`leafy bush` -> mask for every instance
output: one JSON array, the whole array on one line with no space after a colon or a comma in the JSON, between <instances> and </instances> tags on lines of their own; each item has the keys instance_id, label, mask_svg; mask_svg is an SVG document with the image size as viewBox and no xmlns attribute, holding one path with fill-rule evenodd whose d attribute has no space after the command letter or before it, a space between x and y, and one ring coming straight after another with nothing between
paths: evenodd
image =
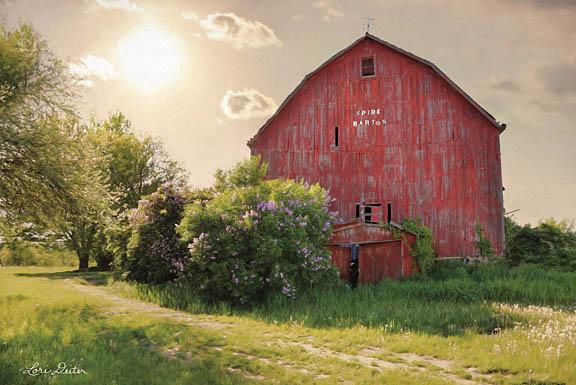
<instances>
[{"instance_id":1,"label":"leafy bush","mask_svg":"<svg viewBox=\"0 0 576 385\"><path fill-rule=\"evenodd\" d=\"M476 223L475 229L478 238L476 242L476 246L479 250L480 256L490 259L495 256L495 252L490 242L486 237L483 229L480 223Z\"/></svg>"},{"instance_id":2,"label":"leafy bush","mask_svg":"<svg viewBox=\"0 0 576 385\"><path fill-rule=\"evenodd\" d=\"M255 179L239 188L230 179L235 179L238 173L230 173L221 184L228 186L211 201L196 201L188 206L178 231L184 241L188 242L191 258L186 271L187 280L205 300L242 304L257 301L272 293L281 293L292 300L306 287L338 283L338 275L330 260L326 247L335 216L328 212L330 201L325 191L318 185L309 186L303 183L284 180L259 181ZM242 174L255 167L262 167L252 157L247 167L236 167ZM250 170L249 174L259 174Z\"/></svg>"},{"instance_id":3,"label":"leafy bush","mask_svg":"<svg viewBox=\"0 0 576 385\"><path fill-rule=\"evenodd\" d=\"M0 265L5 265L28 266L34 265L41 266L74 266L77 262L77 258L73 252L62 249L49 248L39 244L35 244L23 241L13 242L9 247L0 248Z\"/></svg>"},{"instance_id":4,"label":"leafy bush","mask_svg":"<svg viewBox=\"0 0 576 385\"><path fill-rule=\"evenodd\" d=\"M163 185L158 191L139 201L138 208L133 210L130 217L130 223L132 230L126 253L126 261L117 263L126 273L127 279L145 283L159 283L169 281L174 279L184 272L188 258L185 245L181 243L174 229L181 222L185 199L169 185Z\"/></svg>"},{"instance_id":5,"label":"leafy bush","mask_svg":"<svg viewBox=\"0 0 576 385\"><path fill-rule=\"evenodd\" d=\"M542 222L537 226L533 227L529 225L520 226L507 217L506 221L507 237L507 242L506 258L513 265L518 265L524 263L536 264L557 269L576 271L576 233L571 223L564 221L558 222L552 219Z\"/></svg>"},{"instance_id":6,"label":"leafy bush","mask_svg":"<svg viewBox=\"0 0 576 385\"><path fill-rule=\"evenodd\" d=\"M116 279L120 278L123 273L127 271L128 251L128 245L131 237L132 231L131 225L128 216L123 213L109 223L104 231L106 238L106 249L113 255L113 264L112 268Z\"/></svg>"},{"instance_id":7,"label":"leafy bush","mask_svg":"<svg viewBox=\"0 0 576 385\"><path fill-rule=\"evenodd\" d=\"M244 161L237 164L230 170L216 170L214 188L217 192L222 192L231 189L241 187L255 186L265 179L267 171L267 164L261 162L261 158L259 154L251 157Z\"/></svg>"},{"instance_id":8,"label":"leafy bush","mask_svg":"<svg viewBox=\"0 0 576 385\"><path fill-rule=\"evenodd\" d=\"M418 219L404 219L401 225L404 229L415 234L417 238L412 248L412 255L416 260L421 274L427 275L432 268L435 260L435 253L433 247L433 238L431 230L420 222Z\"/></svg>"}]
</instances>

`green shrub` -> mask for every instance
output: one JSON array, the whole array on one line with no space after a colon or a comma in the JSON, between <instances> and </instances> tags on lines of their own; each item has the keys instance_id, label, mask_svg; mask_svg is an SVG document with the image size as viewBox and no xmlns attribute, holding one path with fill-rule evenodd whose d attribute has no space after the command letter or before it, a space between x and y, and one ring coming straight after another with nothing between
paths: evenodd
<instances>
[{"instance_id":1,"label":"green shrub","mask_svg":"<svg viewBox=\"0 0 576 385\"><path fill-rule=\"evenodd\" d=\"M506 259L513 265L519 265L525 263L542 265L546 267L572 271L576 271L576 233L571 223L564 221L558 222L552 219L542 222L537 226L533 227L529 225L520 226L508 218L506 219L507 239Z\"/></svg>"},{"instance_id":2,"label":"green shrub","mask_svg":"<svg viewBox=\"0 0 576 385\"><path fill-rule=\"evenodd\" d=\"M0 249L0 265L33 266L73 266L77 264L77 258L73 252L68 250L62 249L49 248L42 245L24 241L12 242L9 247L4 247Z\"/></svg>"},{"instance_id":3,"label":"green shrub","mask_svg":"<svg viewBox=\"0 0 576 385\"><path fill-rule=\"evenodd\" d=\"M128 258L127 254L128 250L128 244L130 240L132 232L132 229L127 215L122 214L109 224L104 231L106 238L106 248L111 254L113 258L113 266L112 266L115 278L119 279L123 273L127 272L127 264Z\"/></svg>"},{"instance_id":4,"label":"green shrub","mask_svg":"<svg viewBox=\"0 0 576 385\"><path fill-rule=\"evenodd\" d=\"M184 272L188 258L185 245L181 243L176 233L175 228L181 220L185 201L183 197L169 185L163 185L158 191L139 201L138 208L133 210L130 217L130 224L132 230L126 253L126 261L117 263L121 268L125 270L127 279L145 283L161 283L175 279Z\"/></svg>"},{"instance_id":5,"label":"green shrub","mask_svg":"<svg viewBox=\"0 0 576 385\"><path fill-rule=\"evenodd\" d=\"M232 173L220 185L228 186L212 200L195 202L186 207L183 221L177 230L184 241L188 243L191 258L187 267L186 278L203 299L210 301L221 301L237 304L253 303L270 294L280 293L291 299L307 287L338 283L338 275L330 260L326 246L335 217L328 212L330 202L326 192L318 185L309 186L303 183L284 180L259 181L254 179L237 187L230 179L236 174ZM251 158L249 167L236 167L242 173L262 175L248 170L252 167L262 167Z\"/></svg>"},{"instance_id":6,"label":"green shrub","mask_svg":"<svg viewBox=\"0 0 576 385\"><path fill-rule=\"evenodd\" d=\"M480 256L491 259L495 256L494 250L490 242L486 237L483 229L480 223L476 223L475 230L476 228L476 233L478 238L476 242L476 246L479 250Z\"/></svg>"},{"instance_id":7,"label":"green shrub","mask_svg":"<svg viewBox=\"0 0 576 385\"><path fill-rule=\"evenodd\" d=\"M433 237L430 229L421 223L419 219L404 219L401 224L404 229L415 234L417 238L412 248L412 256L416 259L420 273L426 275L430 272L433 267L435 260L435 254L433 246Z\"/></svg>"}]
</instances>

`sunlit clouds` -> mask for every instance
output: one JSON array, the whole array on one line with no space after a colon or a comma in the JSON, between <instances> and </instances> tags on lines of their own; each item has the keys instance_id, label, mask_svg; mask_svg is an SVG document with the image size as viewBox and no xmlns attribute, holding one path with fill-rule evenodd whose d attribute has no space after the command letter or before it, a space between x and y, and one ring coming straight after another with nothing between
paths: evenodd
<instances>
[{"instance_id":1,"label":"sunlit clouds","mask_svg":"<svg viewBox=\"0 0 576 385\"><path fill-rule=\"evenodd\" d=\"M316 0L312 3L312 7L313 7L322 11L323 15L322 19L327 22L329 22L336 18L342 17L344 15L341 4L336 0Z\"/></svg>"},{"instance_id":2,"label":"sunlit clouds","mask_svg":"<svg viewBox=\"0 0 576 385\"><path fill-rule=\"evenodd\" d=\"M223 13L214 13L202 18L192 12L186 12L181 15L186 20L197 22L199 26L203 29L207 37L213 40L231 43L233 47L237 49L250 48L261 48L273 46L282 46L281 42L277 37L273 29L266 25L258 21L249 20L241 17L231 12Z\"/></svg>"},{"instance_id":3,"label":"sunlit clouds","mask_svg":"<svg viewBox=\"0 0 576 385\"><path fill-rule=\"evenodd\" d=\"M94 0L90 5L88 9L89 11L102 10L114 10L121 11L138 13L143 11L143 8L133 1L131 0Z\"/></svg>"},{"instance_id":4,"label":"sunlit clouds","mask_svg":"<svg viewBox=\"0 0 576 385\"><path fill-rule=\"evenodd\" d=\"M117 76L117 72L113 65L104 58L95 56L90 54L87 54L80 59L79 63L69 63L68 68L69 72L74 76L80 86L81 85L87 87L93 87L95 79L106 81L111 79Z\"/></svg>"},{"instance_id":5,"label":"sunlit clouds","mask_svg":"<svg viewBox=\"0 0 576 385\"><path fill-rule=\"evenodd\" d=\"M243 89L245 90L238 91L228 90L223 97L220 105L221 105L222 110L227 117L233 119L246 119L269 116L275 112L277 105L271 97L265 95L254 89Z\"/></svg>"}]
</instances>

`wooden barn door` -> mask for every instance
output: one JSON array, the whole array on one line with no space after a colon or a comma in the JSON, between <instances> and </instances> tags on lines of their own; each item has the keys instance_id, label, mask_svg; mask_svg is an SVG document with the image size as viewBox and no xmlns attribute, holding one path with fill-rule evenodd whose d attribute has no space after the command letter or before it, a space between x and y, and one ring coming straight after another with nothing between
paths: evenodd
<instances>
[{"instance_id":1,"label":"wooden barn door","mask_svg":"<svg viewBox=\"0 0 576 385\"><path fill-rule=\"evenodd\" d=\"M401 240L389 242L366 244L361 245L360 249L359 264L359 284L370 283L377 283L386 278L402 278L402 272Z\"/></svg>"},{"instance_id":2,"label":"wooden barn door","mask_svg":"<svg viewBox=\"0 0 576 385\"><path fill-rule=\"evenodd\" d=\"M349 281L349 270L351 259L351 254L350 247L340 246L329 246L329 250L331 254L332 263L337 267L340 272L340 277L347 282Z\"/></svg>"}]
</instances>

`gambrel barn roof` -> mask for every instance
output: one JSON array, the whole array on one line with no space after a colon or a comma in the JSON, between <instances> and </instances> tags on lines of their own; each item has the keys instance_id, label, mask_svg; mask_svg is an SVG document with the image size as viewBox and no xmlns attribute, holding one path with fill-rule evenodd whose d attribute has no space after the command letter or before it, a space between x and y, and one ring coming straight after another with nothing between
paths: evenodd
<instances>
[{"instance_id":1,"label":"gambrel barn roof","mask_svg":"<svg viewBox=\"0 0 576 385\"><path fill-rule=\"evenodd\" d=\"M489 121L492 125L496 127L500 133L506 128L506 124L500 123L488 112L474 100L445 74L433 63L398 47L390 43L380 39L373 35L367 33L355 41L350 45L333 56L312 72L308 74L294 90L289 94L276 111L248 142L249 147L254 141L268 126L304 85L307 81L333 61L346 53L355 46L364 40L369 39L387 47L399 53L425 65L431 69L443 79L458 93L462 96Z\"/></svg>"}]
</instances>

